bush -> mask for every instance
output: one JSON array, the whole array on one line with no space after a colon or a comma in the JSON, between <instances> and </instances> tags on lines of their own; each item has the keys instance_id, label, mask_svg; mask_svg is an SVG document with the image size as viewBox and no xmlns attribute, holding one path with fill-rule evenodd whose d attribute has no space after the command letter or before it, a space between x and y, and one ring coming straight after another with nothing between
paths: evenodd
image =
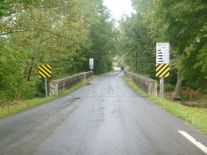
<instances>
[{"instance_id":1,"label":"bush","mask_svg":"<svg viewBox=\"0 0 207 155\"><path fill-rule=\"evenodd\" d=\"M165 91L169 92L174 91L175 88L176 87L168 83L166 83L165 85L165 89L164 87Z\"/></svg>"},{"instance_id":2,"label":"bush","mask_svg":"<svg viewBox=\"0 0 207 155\"><path fill-rule=\"evenodd\" d=\"M188 88L187 88L183 90L182 93L182 97L187 100L189 101L193 101L197 99L198 99L198 98L200 94L200 89L195 90Z\"/></svg>"},{"instance_id":3,"label":"bush","mask_svg":"<svg viewBox=\"0 0 207 155\"><path fill-rule=\"evenodd\" d=\"M45 90L44 79L41 80L40 78L39 80L37 80L35 87L35 96L40 97L41 97L45 96Z\"/></svg>"}]
</instances>

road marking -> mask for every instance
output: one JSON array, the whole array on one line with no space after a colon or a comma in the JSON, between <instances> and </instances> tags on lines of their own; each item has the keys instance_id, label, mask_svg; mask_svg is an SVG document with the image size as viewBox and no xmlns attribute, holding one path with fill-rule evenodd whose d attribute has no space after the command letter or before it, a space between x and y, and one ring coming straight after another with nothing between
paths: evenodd
<instances>
[{"instance_id":1,"label":"road marking","mask_svg":"<svg viewBox=\"0 0 207 155\"><path fill-rule=\"evenodd\" d=\"M207 147L201 143L199 142L189 134L187 132L180 130L178 130L178 132L192 143L195 145L206 154L207 154Z\"/></svg>"}]
</instances>

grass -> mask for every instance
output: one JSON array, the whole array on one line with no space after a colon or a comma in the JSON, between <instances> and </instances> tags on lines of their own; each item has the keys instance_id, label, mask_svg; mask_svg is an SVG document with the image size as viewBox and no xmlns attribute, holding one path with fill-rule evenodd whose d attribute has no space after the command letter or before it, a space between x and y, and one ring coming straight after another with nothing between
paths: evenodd
<instances>
[{"instance_id":1,"label":"grass","mask_svg":"<svg viewBox=\"0 0 207 155\"><path fill-rule=\"evenodd\" d=\"M199 102L202 107L206 107L207 109L207 95L206 94L202 94L198 99L197 102Z\"/></svg>"},{"instance_id":2,"label":"grass","mask_svg":"<svg viewBox=\"0 0 207 155\"><path fill-rule=\"evenodd\" d=\"M188 106L183 105L177 102L170 101L166 99L161 98L156 96L149 96L143 91L130 79L126 77L123 78L130 87L138 93L142 95L143 96L148 96L149 99L153 102L157 104L167 111L186 121L187 122L203 132L203 133L207 135L207 109L205 108L190 107Z\"/></svg>"},{"instance_id":3,"label":"grass","mask_svg":"<svg viewBox=\"0 0 207 155\"><path fill-rule=\"evenodd\" d=\"M7 103L4 104L0 106L0 118L3 118L8 116L25 110L31 108L48 102L58 98L59 97L69 94L80 88L89 82L96 77L94 76L91 77L84 81L82 81L74 85L68 89L67 89L59 96L58 97L52 96L45 98L36 98L29 100L18 101L14 101Z\"/></svg>"},{"instance_id":4,"label":"grass","mask_svg":"<svg viewBox=\"0 0 207 155\"><path fill-rule=\"evenodd\" d=\"M127 77L125 76L123 77L124 81L126 81L128 85L132 88L134 89L132 90L135 90L139 95L144 97L148 96L141 88L137 87L135 83Z\"/></svg>"}]
</instances>

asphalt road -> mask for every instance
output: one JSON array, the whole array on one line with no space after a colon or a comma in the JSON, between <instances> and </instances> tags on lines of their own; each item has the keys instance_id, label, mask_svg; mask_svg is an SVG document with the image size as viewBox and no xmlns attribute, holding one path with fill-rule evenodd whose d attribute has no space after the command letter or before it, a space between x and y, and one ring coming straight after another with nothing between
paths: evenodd
<instances>
[{"instance_id":1,"label":"asphalt road","mask_svg":"<svg viewBox=\"0 0 207 155\"><path fill-rule=\"evenodd\" d=\"M98 77L89 84L71 94L51 102L14 115L0 120L0 155L200 155L205 154L205 146L207 146L207 137L183 121L168 113L156 105L150 102L146 99L138 95L127 86L121 78L122 73L118 72L112 72ZM193 138L186 137L181 133L185 132L195 138L193 143L189 140Z\"/></svg>"}]
</instances>

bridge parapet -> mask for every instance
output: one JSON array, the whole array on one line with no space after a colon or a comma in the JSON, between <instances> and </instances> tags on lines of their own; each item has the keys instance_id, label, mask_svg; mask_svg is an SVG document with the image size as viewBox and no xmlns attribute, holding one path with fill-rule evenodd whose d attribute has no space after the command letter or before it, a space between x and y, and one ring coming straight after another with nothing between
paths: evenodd
<instances>
[{"instance_id":1,"label":"bridge parapet","mask_svg":"<svg viewBox=\"0 0 207 155\"><path fill-rule=\"evenodd\" d=\"M130 72L126 71L124 71L125 76L126 76L133 80L135 83L137 85L149 95L157 96L157 81L143 76Z\"/></svg>"},{"instance_id":2,"label":"bridge parapet","mask_svg":"<svg viewBox=\"0 0 207 155\"><path fill-rule=\"evenodd\" d=\"M93 73L92 71L88 71L90 72L86 72L71 76L66 77L61 79L55 80L50 81L49 86L50 92L50 96L56 96L60 95L63 91L63 90L68 88L80 81L85 80L94 74Z\"/></svg>"}]
</instances>

